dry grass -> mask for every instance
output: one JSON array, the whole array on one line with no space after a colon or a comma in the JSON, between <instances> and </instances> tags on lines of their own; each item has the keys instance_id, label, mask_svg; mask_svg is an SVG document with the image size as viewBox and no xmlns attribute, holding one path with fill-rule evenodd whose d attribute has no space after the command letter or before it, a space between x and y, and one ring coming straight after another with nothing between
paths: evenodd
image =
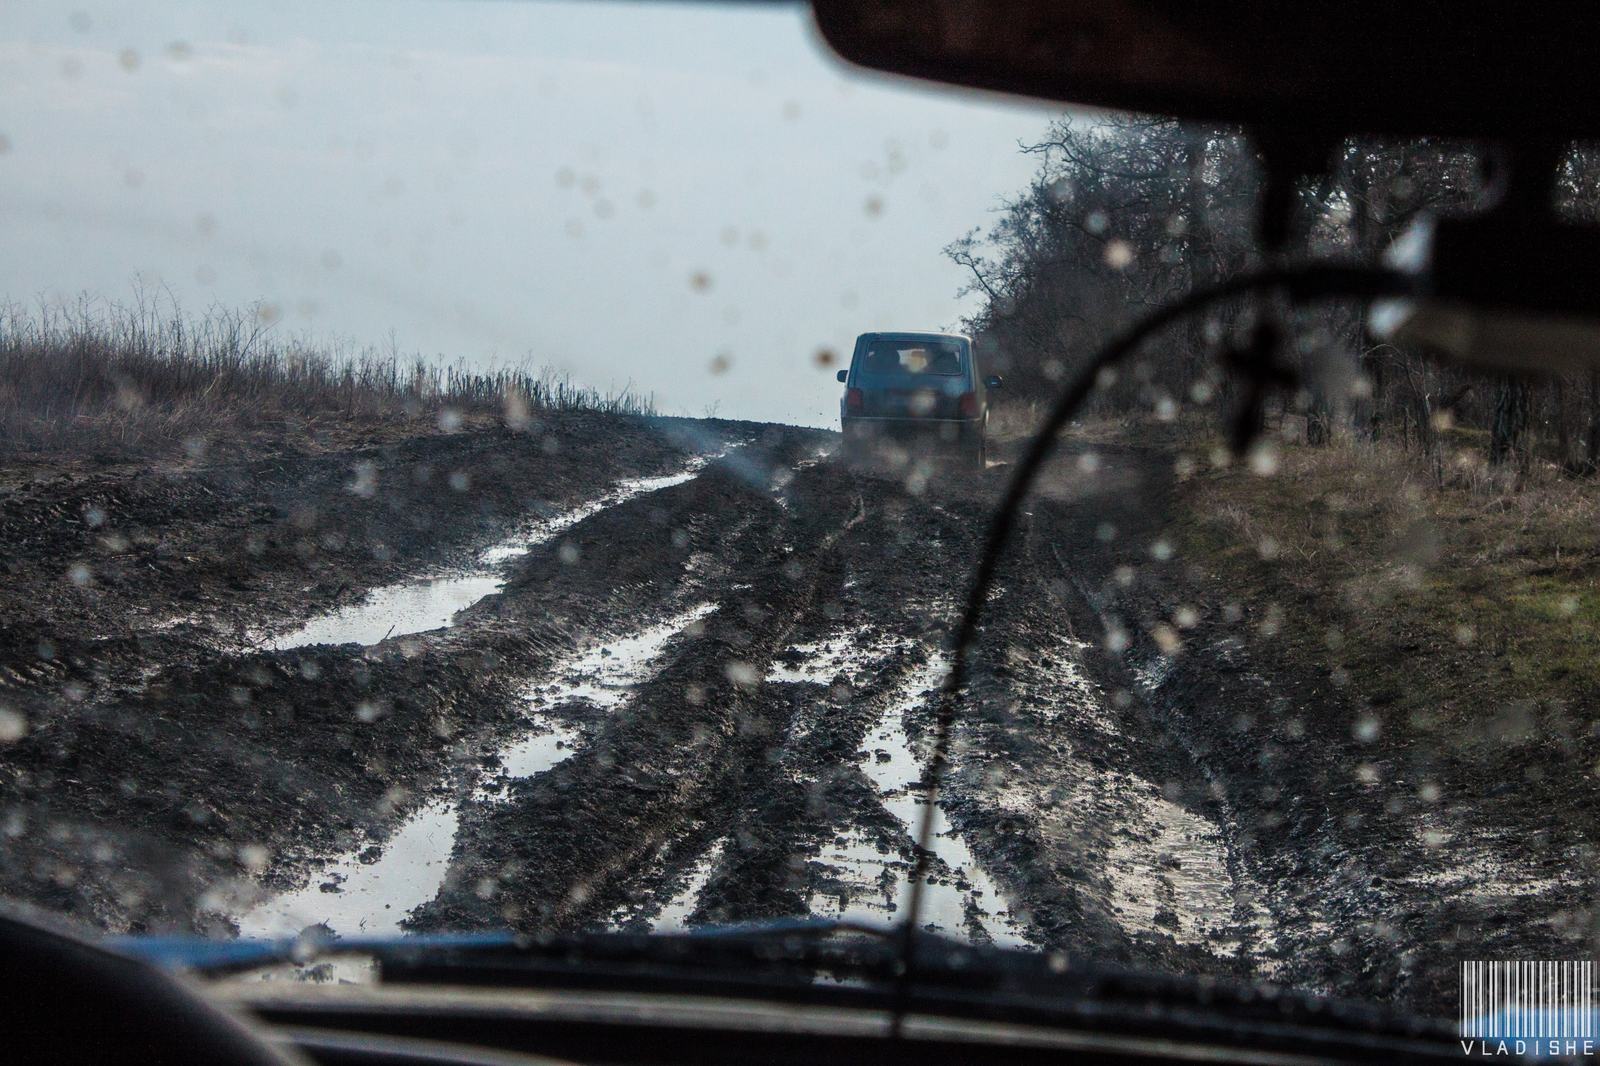
<instances>
[{"instance_id":1,"label":"dry grass","mask_svg":"<svg viewBox=\"0 0 1600 1066\"><path fill-rule=\"evenodd\" d=\"M0 308L0 457L76 453L113 457L172 453L232 441L295 436L322 426L433 419L446 428L471 415L492 414L516 426L543 410L588 410L631 415L653 414L651 401L626 391L607 394L579 387L549 371L509 368L481 371L373 351L329 351L279 336L256 311L215 311L199 318L142 307L82 303L73 307Z\"/></svg>"},{"instance_id":2,"label":"dry grass","mask_svg":"<svg viewBox=\"0 0 1600 1066\"><path fill-rule=\"evenodd\" d=\"M1386 443L1348 442L1326 447L1282 446L1270 476L1241 464L1221 469L1203 462L1181 488L1180 549L1211 572L1258 617L1282 617L1286 648L1361 697L1389 706L1422 728L1441 727L1517 701L1592 711L1600 685L1600 485L1563 476L1552 466L1516 473L1493 472L1469 453L1448 455L1441 462Z\"/></svg>"},{"instance_id":3,"label":"dry grass","mask_svg":"<svg viewBox=\"0 0 1600 1066\"><path fill-rule=\"evenodd\" d=\"M1040 399L1006 395L1002 393L990 392L991 405L989 428L989 436L995 440L1016 440L1028 437L1044 420L1048 412L1048 403Z\"/></svg>"}]
</instances>

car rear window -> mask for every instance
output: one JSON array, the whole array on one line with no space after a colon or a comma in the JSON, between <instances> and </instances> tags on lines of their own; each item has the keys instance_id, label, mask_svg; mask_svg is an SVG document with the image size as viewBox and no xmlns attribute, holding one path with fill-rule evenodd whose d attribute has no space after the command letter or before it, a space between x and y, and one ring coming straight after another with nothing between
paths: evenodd
<instances>
[{"instance_id":1,"label":"car rear window","mask_svg":"<svg viewBox=\"0 0 1600 1066\"><path fill-rule=\"evenodd\" d=\"M960 345L953 342L946 343L902 340L897 341L879 340L871 343L857 358L857 372L867 376L891 376L914 375L956 376L963 373Z\"/></svg>"}]
</instances>

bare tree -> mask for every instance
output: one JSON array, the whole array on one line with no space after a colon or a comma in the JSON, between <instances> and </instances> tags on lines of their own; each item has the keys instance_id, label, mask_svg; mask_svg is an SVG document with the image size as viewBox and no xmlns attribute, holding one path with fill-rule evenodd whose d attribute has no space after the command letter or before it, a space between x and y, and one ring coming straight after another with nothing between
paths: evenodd
<instances>
[{"instance_id":1,"label":"bare tree","mask_svg":"<svg viewBox=\"0 0 1600 1066\"><path fill-rule=\"evenodd\" d=\"M1195 128L1159 118L1128 116L1094 122L1062 117L1022 150L1039 158L1039 170L1026 190L1002 206L994 224L951 243L946 253L970 275L966 291L981 294L983 307L967 324L995 350L1024 398L1052 393L1064 374L1110 332L1147 309L1191 288L1246 269L1261 259L1251 225L1260 184L1258 160L1237 130ZM1443 366L1421 352L1373 344L1365 337L1363 307L1330 307L1296 315L1303 386L1300 398L1307 440L1320 443L1351 431L1376 437L1397 425L1404 440L1429 451L1438 446L1433 417L1445 408L1453 419L1488 427L1496 461L1527 447L1531 400L1525 384L1502 379L1483 389L1481 374ZM1352 140L1342 145L1328 173L1298 188L1292 251L1368 262L1425 212L1456 212L1479 204L1484 194L1476 156L1462 145L1427 139L1399 143ZM1213 349L1237 328L1243 308L1235 304L1192 323L1096 401L1116 410L1227 391L1212 364ZM1600 217L1600 160L1579 156L1568 162L1561 194L1576 210ZM1586 441L1600 462L1600 391L1599 385L1584 398ZM1564 394L1553 406L1557 439L1572 443L1572 405Z\"/></svg>"}]
</instances>

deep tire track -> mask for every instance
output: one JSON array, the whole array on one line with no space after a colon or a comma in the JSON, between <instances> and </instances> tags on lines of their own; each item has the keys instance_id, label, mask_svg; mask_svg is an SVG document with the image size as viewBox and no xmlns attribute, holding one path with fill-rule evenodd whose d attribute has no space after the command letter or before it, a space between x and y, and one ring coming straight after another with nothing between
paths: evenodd
<instances>
[{"instance_id":1,"label":"deep tire track","mask_svg":"<svg viewBox=\"0 0 1600 1066\"><path fill-rule=\"evenodd\" d=\"M499 926L550 928L594 923L631 901L627 883L631 872L646 867L717 804L739 772L784 727L759 700L760 678L817 592L817 560L831 552L850 516L801 510L794 519L769 496L750 493L738 502L764 520L748 523L752 543L742 544L742 557L752 562L739 581L717 598L718 611L705 619L701 635L681 637L671 661L625 706L605 721L590 747L539 777L518 785L506 805L476 805L465 812L456 857L440 898L414 915L416 928ZM783 534L808 547L793 550Z\"/></svg>"}]
</instances>

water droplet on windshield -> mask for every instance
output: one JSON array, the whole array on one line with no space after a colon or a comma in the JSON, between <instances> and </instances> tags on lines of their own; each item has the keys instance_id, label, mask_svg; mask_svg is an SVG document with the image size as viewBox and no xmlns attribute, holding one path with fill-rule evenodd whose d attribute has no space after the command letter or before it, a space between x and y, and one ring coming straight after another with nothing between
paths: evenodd
<instances>
[{"instance_id":1,"label":"water droplet on windshield","mask_svg":"<svg viewBox=\"0 0 1600 1066\"><path fill-rule=\"evenodd\" d=\"M25 737L28 731L27 721L21 713L7 706L0 705L0 744L9 744L18 742Z\"/></svg>"},{"instance_id":2,"label":"water droplet on windshield","mask_svg":"<svg viewBox=\"0 0 1600 1066\"><path fill-rule=\"evenodd\" d=\"M1182 642L1176 630L1166 624L1159 624L1151 630L1152 638L1163 655L1170 656L1174 655L1180 650Z\"/></svg>"},{"instance_id":3,"label":"water droplet on windshield","mask_svg":"<svg viewBox=\"0 0 1600 1066\"><path fill-rule=\"evenodd\" d=\"M1250 450L1249 459L1249 468L1255 475L1265 477L1275 475L1279 468L1279 455L1276 447L1271 442L1263 441L1258 443Z\"/></svg>"},{"instance_id":4,"label":"water droplet on windshield","mask_svg":"<svg viewBox=\"0 0 1600 1066\"><path fill-rule=\"evenodd\" d=\"M735 660L728 663L725 668L725 674L729 681L742 688L752 688L760 683L760 675L754 666L747 662Z\"/></svg>"}]
</instances>

